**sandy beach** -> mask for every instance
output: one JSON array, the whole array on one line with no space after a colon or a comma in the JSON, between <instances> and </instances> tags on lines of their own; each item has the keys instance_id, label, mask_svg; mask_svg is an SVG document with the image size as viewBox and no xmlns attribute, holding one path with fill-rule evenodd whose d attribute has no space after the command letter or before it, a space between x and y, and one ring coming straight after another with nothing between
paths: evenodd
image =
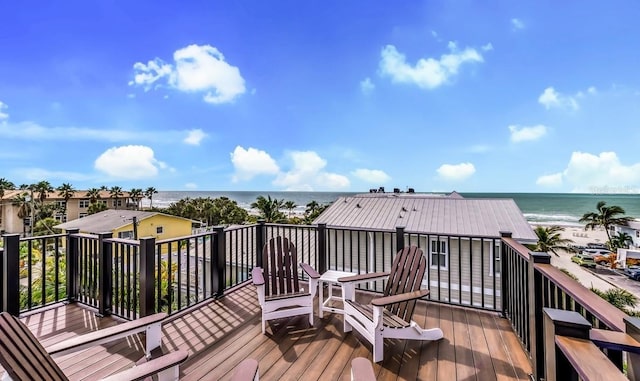
<instances>
[{"instance_id":1,"label":"sandy beach","mask_svg":"<svg viewBox=\"0 0 640 381\"><path fill-rule=\"evenodd\" d=\"M615 287L609 282L595 275L591 272L579 266L575 263L571 262L572 253L564 252L559 252L557 256L551 253L551 264L559 268L565 269L574 275L578 277L579 282L586 287L594 287L603 291ZM608 240L605 230L601 228L594 230L584 230L584 228L571 226L566 226L561 234L562 237L571 240L575 246L586 246L590 243L604 243ZM532 228L539 226L549 226L532 224Z\"/></svg>"}]
</instances>

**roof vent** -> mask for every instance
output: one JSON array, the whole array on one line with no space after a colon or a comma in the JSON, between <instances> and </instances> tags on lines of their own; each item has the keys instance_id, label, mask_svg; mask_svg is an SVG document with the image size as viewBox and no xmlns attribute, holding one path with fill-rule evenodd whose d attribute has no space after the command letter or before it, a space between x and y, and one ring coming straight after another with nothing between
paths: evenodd
<instances>
[{"instance_id":1,"label":"roof vent","mask_svg":"<svg viewBox=\"0 0 640 381\"><path fill-rule=\"evenodd\" d=\"M404 212L405 212L408 210L403 206L401 210Z\"/></svg>"},{"instance_id":2,"label":"roof vent","mask_svg":"<svg viewBox=\"0 0 640 381\"><path fill-rule=\"evenodd\" d=\"M361 208L361 205L359 203L355 206L358 208Z\"/></svg>"},{"instance_id":3,"label":"roof vent","mask_svg":"<svg viewBox=\"0 0 640 381\"><path fill-rule=\"evenodd\" d=\"M402 214L399 214L398 218L403 218Z\"/></svg>"}]
</instances>

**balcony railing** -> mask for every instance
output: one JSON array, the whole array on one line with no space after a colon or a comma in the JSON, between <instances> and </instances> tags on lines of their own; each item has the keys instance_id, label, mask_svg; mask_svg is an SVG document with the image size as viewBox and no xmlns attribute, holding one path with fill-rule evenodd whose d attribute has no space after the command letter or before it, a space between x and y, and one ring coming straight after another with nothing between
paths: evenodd
<instances>
[{"instance_id":1,"label":"balcony railing","mask_svg":"<svg viewBox=\"0 0 640 381\"><path fill-rule=\"evenodd\" d=\"M62 234L42 237L22 238L17 235L5 235L0 278L1 309L17 315L60 302L75 302L95 308L102 315L115 315L128 319L134 319L159 311L175 314L204 301L223 296L225 292L249 280L251 268L260 265L262 246L272 237L285 236L297 246L299 261L311 264L320 272L332 269L359 273L389 270L397 249L412 244L421 247L427 256L429 267L422 284L431 291L429 297L431 301L500 312L508 319L532 360L536 379L544 378L548 363L549 340L562 342L552 346L568 358L572 341L545 336L545 309L571 311L581 315L601 335L603 330L640 338L640 324L550 264L548 253L532 253L504 232L502 237L458 236L409 232L400 227L390 231L260 223L217 229L203 233L160 241L150 238L127 240L114 238L109 234L92 235L72 231ZM619 369L623 368L623 352L635 353L632 347L609 343L605 348L606 361ZM364 290L380 292L385 284L379 282L365 285ZM582 363L570 362L573 374L585 374ZM629 369L635 369L634 355L629 355Z\"/></svg>"}]
</instances>

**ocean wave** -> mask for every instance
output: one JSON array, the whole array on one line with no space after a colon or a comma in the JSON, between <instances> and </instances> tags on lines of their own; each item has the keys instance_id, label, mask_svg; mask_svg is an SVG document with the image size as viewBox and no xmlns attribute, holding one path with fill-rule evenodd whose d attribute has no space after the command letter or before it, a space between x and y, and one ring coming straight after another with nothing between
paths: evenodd
<instances>
[{"instance_id":1,"label":"ocean wave","mask_svg":"<svg viewBox=\"0 0 640 381\"><path fill-rule=\"evenodd\" d=\"M524 214L526 220L534 224L548 225L571 226L583 226L583 224L579 222L579 217L570 215L556 214L525 213Z\"/></svg>"}]
</instances>

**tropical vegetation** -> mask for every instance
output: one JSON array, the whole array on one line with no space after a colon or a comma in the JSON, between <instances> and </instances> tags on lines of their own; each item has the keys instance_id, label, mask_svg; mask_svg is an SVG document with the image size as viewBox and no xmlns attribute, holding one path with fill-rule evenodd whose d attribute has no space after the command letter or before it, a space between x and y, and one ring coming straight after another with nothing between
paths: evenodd
<instances>
[{"instance_id":1,"label":"tropical vegetation","mask_svg":"<svg viewBox=\"0 0 640 381\"><path fill-rule=\"evenodd\" d=\"M607 206L605 201L599 201L596 206L597 211L585 213L579 221L585 223L585 230L589 229L593 230L599 227L604 228L608 239L608 243L611 249L612 243L612 238L610 232L611 225L625 225L634 219L632 217L624 216L625 211L622 207L614 205L610 206Z\"/></svg>"},{"instance_id":2,"label":"tropical vegetation","mask_svg":"<svg viewBox=\"0 0 640 381\"><path fill-rule=\"evenodd\" d=\"M561 233L565 228L555 225L553 226L537 226L534 231L538 239L538 242L530 248L537 252L550 252L559 257L558 251L572 252L575 251L571 245L574 241L562 237Z\"/></svg>"}]
</instances>

